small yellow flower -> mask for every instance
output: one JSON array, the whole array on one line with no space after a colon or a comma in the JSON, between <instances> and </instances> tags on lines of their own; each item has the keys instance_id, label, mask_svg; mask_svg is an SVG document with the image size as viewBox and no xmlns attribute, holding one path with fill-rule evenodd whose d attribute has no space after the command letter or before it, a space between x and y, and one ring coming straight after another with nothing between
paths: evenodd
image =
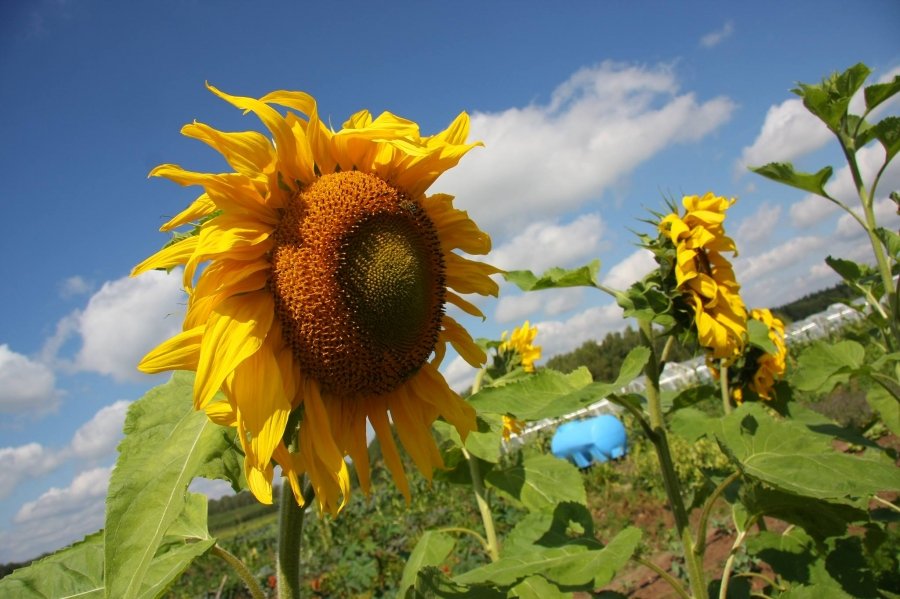
<instances>
[{"instance_id":1,"label":"small yellow flower","mask_svg":"<svg viewBox=\"0 0 900 599\"><path fill-rule=\"evenodd\" d=\"M501 337L501 343L498 349L500 353L512 351L516 353L520 358L523 369L527 372L535 372L534 363L541 358L541 346L536 346L532 344L536 336L538 331L537 327L530 327L530 322L526 320L522 327L515 328L507 340L508 332L504 331Z\"/></svg>"},{"instance_id":2,"label":"small yellow flower","mask_svg":"<svg viewBox=\"0 0 900 599\"><path fill-rule=\"evenodd\" d=\"M699 343L707 349L709 358L733 361L743 349L747 332L747 312L739 293L740 289L729 261L723 256L724 252L737 253L733 240L724 233L725 212L735 201L708 193L703 196L685 196L682 201L686 211L683 216L676 212L664 217L659 224L659 229L676 247L675 273L677 285L694 311Z\"/></svg>"},{"instance_id":3,"label":"small yellow flower","mask_svg":"<svg viewBox=\"0 0 900 599\"><path fill-rule=\"evenodd\" d=\"M209 85L212 92L239 109L256 113L272 137L256 132L223 132L198 122L186 125L181 132L218 150L235 172L216 174L193 172L166 163L150 173L184 185L200 185L204 191L190 206L163 226L162 231L201 221L199 233L168 246L135 267L133 274L183 265L187 310L182 332L150 352L138 367L148 374L176 369L195 371L194 404L216 423L236 428L245 456L245 473L251 490L262 503L272 502L273 462L281 466L300 503L299 475L308 474L321 508L335 514L347 501L351 490L345 456L352 458L362 489L368 492L370 478L365 423L371 421L396 484L408 499L409 486L394 438L394 432L426 478L443 465L430 426L441 416L464 436L476 427L474 410L448 386L438 369L448 343L468 362L478 368L487 358L462 325L444 313L447 301L478 317L478 309L457 294L497 295L498 285L489 277L499 269L454 253L486 254L491 240L448 195L424 193L441 173L453 167L475 144L466 143L470 121L464 112L436 136L420 136L418 124L386 112L375 118L366 110L353 114L336 133L319 118L315 100L304 92L276 91L260 99L231 96ZM296 452L284 444L289 414L303 407Z\"/></svg>"},{"instance_id":4,"label":"small yellow flower","mask_svg":"<svg viewBox=\"0 0 900 599\"><path fill-rule=\"evenodd\" d=\"M509 441L512 435L519 435L524 429L526 422L508 415L503 415L502 420L503 429L502 434L504 440Z\"/></svg>"},{"instance_id":5,"label":"small yellow flower","mask_svg":"<svg viewBox=\"0 0 900 599\"><path fill-rule=\"evenodd\" d=\"M768 330L768 337L776 347L776 354L764 353L757 360L757 370L748 386L762 398L767 400L771 399L770 393L774 385L775 379L783 377L786 369L786 360L787 350L785 342L785 330L784 323L776 317L767 309L755 309L751 311L751 318L766 324Z\"/></svg>"}]
</instances>

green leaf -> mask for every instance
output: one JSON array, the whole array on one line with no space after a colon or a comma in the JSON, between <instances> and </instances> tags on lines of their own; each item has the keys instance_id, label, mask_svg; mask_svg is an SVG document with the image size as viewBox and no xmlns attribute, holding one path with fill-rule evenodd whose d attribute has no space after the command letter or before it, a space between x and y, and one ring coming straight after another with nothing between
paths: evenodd
<instances>
[{"instance_id":1,"label":"green leaf","mask_svg":"<svg viewBox=\"0 0 900 599\"><path fill-rule=\"evenodd\" d=\"M829 166L824 168L813 174L796 172L792 164L788 163L770 163L760 167L751 167L751 170L774 181L825 197L829 197L824 188L825 183L829 180L834 170Z\"/></svg>"},{"instance_id":2,"label":"green leaf","mask_svg":"<svg viewBox=\"0 0 900 599\"><path fill-rule=\"evenodd\" d=\"M878 83L865 87L864 94L866 104L867 112L871 112L874 108L900 91L900 76L895 76L892 81L883 83Z\"/></svg>"},{"instance_id":3,"label":"green leaf","mask_svg":"<svg viewBox=\"0 0 900 599\"><path fill-rule=\"evenodd\" d=\"M864 509L851 505L831 503L770 488L757 484L742 486L741 499L746 509L752 514L770 516L801 527L813 537L820 540L826 537L843 535L850 523L868 520L868 512Z\"/></svg>"},{"instance_id":4,"label":"green leaf","mask_svg":"<svg viewBox=\"0 0 900 599\"><path fill-rule=\"evenodd\" d=\"M418 572L427 566L438 566L443 563L453 550L456 540L450 535L439 531L427 530L423 534L409 557L403 572L400 584L399 592L403 593L415 584Z\"/></svg>"},{"instance_id":5,"label":"green leaf","mask_svg":"<svg viewBox=\"0 0 900 599\"><path fill-rule=\"evenodd\" d=\"M594 260L587 265L573 269L566 269L555 267L547 270L539 277L528 270L507 271L504 275L506 280L516 285L524 291L534 291L546 289L583 286L596 287L598 283L597 275L600 268L600 260Z\"/></svg>"},{"instance_id":6,"label":"green leaf","mask_svg":"<svg viewBox=\"0 0 900 599\"><path fill-rule=\"evenodd\" d=\"M863 366L865 352L863 346L854 341L845 340L834 344L818 341L803 350L798 359L798 366L792 378L793 382L799 390L809 391L829 390L837 384L847 382L851 374Z\"/></svg>"},{"instance_id":7,"label":"green leaf","mask_svg":"<svg viewBox=\"0 0 900 599\"><path fill-rule=\"evenodd\" d=\"M672 301L667 295L654 286L641 281L634 284L626 291L617 293L616 298L617 304L623 308L623 317L640 320L649 320L664 327L669 327L676 322L672 314Z\"/></svg>"},{"instance_id":8,"label":"green leaf","mask_svg":"<svg viewBox=\"0 0 900 599\"><path fill-rule=\"evenodd\" d=\"M465 585L452 581L438 569L429 565L419 572L416 581L415 587L407 590L405 599L431 599L436 597L451 599L503 599L507 598L507 593L489 584Z\"/></svg>"},{"instance_id":9,"label":"green leaf","mask_svg":"<svg viewBox=\"0 0 900 599\"><path fill-rule=\"evenodd\" d=\"M577 468L567 461L551 455L541 454L524 456L520 453L514 463L493 469L485 475L485 482L515 500L520 501L528 510L540 510L562 502L571 501L586 503L586 495L582 478Z\"/></svg>"},{"instance_id":10,"label":"green leaf","mask_svg":"<svg viewBox=\"0 0 900 599\"><path fill-rule=\"evenodd\" d=\"M900 404L887 390L880 386L874 386L866 393L866 399L869 405L879 416L886 427L897 436L900 436Z\"/></svg>"},{"instance_id":11,"label":"green leaf","mask_svg":"<svg viewBox=\"0 0 900 599\"><path fill-rule=\"evenodd\" d=\"M748 320L748 340L750 344L760 349L767 354L776 354L778 350L775 345L768 336L768 327L762 322L752 318Z\"/></svg>"},{"instance_id":12,"label":"green leaf","mask_svg":"<svg viewBox=\"0 0 900 599\"><path fill-rule=\"evenodd\" d=\"M504 540L503 546L504 556L522 555L548 548L569 545L582 545L590 549L599 549L603 546L595 539L593 520L590 512L584 504L573 502L562 502L549 509L530 512L520 519Z\"/></svg>"},{"instance_id":13,"label":"green leaf","mask_svg":"<svg viewBox=\"0 0 900 599\"><path fill-rule=\"evenodd\" d=\"M853 261L840 258L836 258L829 255L825 260L827 265L838 274L847 282L851 284L856 284L863 277L871 272L870 268L865 265L857 263Z\"/></svg>"},{"instance_id":14,"label":"green leaf","mask_svg":"<svg viewBox=\"0 0 900 599\"><path fill-rule=\"evenodd\" d=\"M859 63L839 74L834 74L817 85L799 84L798 88L793 91L803 98L803 102L807 109L819 118L835 133L840 133L843 119L847 112L850 101L857 90L861 87L871 71L863 63Z\"/></svg>"},{"instance_id":15,"label":"green leaf","mask_svg":"<svg viewBox=\"0 0 900 599\"><path fill-rule=\"evenodd\" d=\"M473 455L485 461L492 463L497 463L501 455L501 443L502 417L496 414L488 413L479 413L476 419L478 429L469 433L465 443L466 449ZM434 425L436 429L443 438L451 439L456 446L462 447L463 443L455 427L443 421L437 421Z\"/></svg>"},{"instance_id":16,"label":"green leaf","mask_svg":"<svg viewBox=\"0 0 900 599\"><path fill-rule=\"evenodd\" d=\"M105 564L106 596L127 599L139 596L156 554L167 531L190 505L186 490L193 477L210 461L231 448L220 427L210 422L204 413L193 410L191 374L177 372L168 383L153 389L130 406L125 423L125 437L119 447L119 458L111 477L107 499L105 543Z\"/></svg>"},{"instance_id":17,"label":"green leaf","mask_svg":"<svg viewBox=\"0 0 900 599\"><path fill-rule=\"evenodd\" d=\"M744 475L784 492L849 505L858 505L860 500L879 491L900 489L900 471L891 462L837 452L831 446L832 436L814 432L804 425L790 420L776 420L759 404L746 403L729 415L720 420L715 433L719 442L739 465Z\"/></svg>"},{"instance_id":18,"label":"green leaf","mask_svg":"<svg viewBox=\"0 0 900 599\"><path fill-rule=\"evenodd\" d=\"M888 252L890 257L900 262L900 235L891 230L880 227L875 229L875 233L884 245Z\"/></svg>"},{"instance_id":19,"label":"green leaf","mask_svg":"<svg viewBox=\"0 0 900 599\"><path fill-rule=\"evenodd\" d=\"M83 540L16 571L0 580L0 596L27 599L58 599L62 598L99 599L104 596L103 571L103 531L88 536Z\"/></svg>"},{"instance_id":20,"label":"green leaf","mask_svg":"<svg viewBox=\"0 0 900 599\"><path fill-rule=\"evenodd\" d=\"M535 575L527 578L512 588L508 596L523 599L569 599L573 597L573 593L561 591L557 586L549 582L541 576Z\"/></svg>"},{"instance_id":21,"label":"green leaf","mask_svg":"<svg viewBox=\"0 0 900 599\"><path fill-rule=\"evenodd\" d=\"M523 556L503 557L498 561L457 576L454 581L464 584L478 583L489 581L498 585L513 585L538 573L549 581L560 585L596 588L608 584L618 570L622 568L634 552L641 537L640 529L629 527L622 531L601 550L592 550L576 545L550 548Z\"/></svg>"},{"instance_id":22,"label":"green leaf","mask_svg":"<svg viewBox=\"0 0 900 599\"><path fill-rule=\"evenodd\" d=\"M678 393L674 398L672 402L671 411L677 411L694 405L698 403L712 399L717 397L718 392L714 386L707 384L700 384L700 385L689 387Z\"/></svg>"},{"instance_id":23,"label":"green leaf","mask_svg":"<svg viewBox=\"0 0 900 599\"><path fill-rule=\"evenodd\" d=\"M885 164L889 163L900 150L900 117L893 116L889 116L876 123L872 128L872 132L882 145L886 151Z\"/></svg>"},{"instance_id":24,"label":"green leaf","mask_svg":"<svg viewBox=\"0 0 900 599\"><path fill-rule=\"evenodd\" d=\"M689 441L693 442L703 437L713 434L718 424L718 419L712 417L706 413L691 407L680 409L673 414L669 424L672 432Z\"/></svg>"}]
</instances>

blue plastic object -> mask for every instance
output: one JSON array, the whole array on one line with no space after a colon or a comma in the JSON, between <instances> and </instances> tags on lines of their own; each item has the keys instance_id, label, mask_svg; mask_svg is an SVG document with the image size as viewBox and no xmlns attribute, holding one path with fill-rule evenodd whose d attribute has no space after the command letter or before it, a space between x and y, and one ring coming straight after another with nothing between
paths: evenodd
<instances>
[{"instance_id":1,"label":"blue plastic object","mask_svg":"<svg viewBox=\"0 0 900 599\"><path fill-rule=\"evenodd\" d=\"M622 457L626 451L627 436L625 428L618 418L610 414L603 414L583 420L568 422L559 426L551 442L551 451L555 456L569 460L580 468L586 468L595 462L604 462Z\"/></svg>"}]
</instances>

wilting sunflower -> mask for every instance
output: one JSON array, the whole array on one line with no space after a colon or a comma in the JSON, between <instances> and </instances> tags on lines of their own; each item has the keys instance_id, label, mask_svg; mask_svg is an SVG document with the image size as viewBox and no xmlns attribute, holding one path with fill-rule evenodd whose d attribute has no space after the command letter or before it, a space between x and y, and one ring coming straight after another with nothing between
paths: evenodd
<instances>
[{"instance_id":1,"label":"wilting sunflower","mask_svg":"<svg viewBox=\"0 0 900 599\"><path fill-rule=\"evenodd\" d=\"M409 486L393 436L388 414L403 445L425 477L443 465L429 428L440 415L464 436L475 427L474 411L447 384L438 370L448 342L473 366L479 367L487 357L461 325L444 313L447 301L476 316L483 315L458 294L496 295L499 287L488 277L499 269L453 253L486 254L491 240L447 195L424 195L431 184L477 144L466 143L470 120L463 112L439 135L421 136L417 124L386 112L373 119L368 111L357 112L335 133L319 119L314 98L302 92L277 91L258 99L228 95L209 85L210 91L242 110L254 112L271 132L272 140L257 132L222 132L197 121L182 128L183 135L201 140L220 152L235 172L215 174L193 172L165 163L150 173L186 185L201 185L204 191L187 209L162 226L163 232L187 224L197 224L199 232L170 245L138 265L131 274L182 265L188 300L183 332L155 348L138 365L146 373L179 369L195 371L194 404L217 423L236 427L245 455L245 472L251 490L261 502L272 502L273 459L283 470L301 503L298 475L307 473L323 509L335 514L349 498L350 486L345 456L352 457L361 487L368 493L370 479L366 439L366 418L371 422L397 486L409 498ZM288 415L302 410L296 451L289 451ZM284 115L272 106L289 108Z\"/></svg>"},{"instance_id":2,"label":"wilting sunflower","mask_svg":"<svg viewBox=\"0 0 900 599\"><path fill-rule=\"evenodd\" d=\"M744 345L747 328L747 312L741 297L731 264L723 255L724 251L737 254L733 240L725 234L723 226L726 211L735 201L708 193L703 196L685 196L682 201L686 211L683 216L676 211L661 219L658 229L676 245L675 273L677 286L693 309L699 343L707 349L709 358L731 361L739 355Z\"/></svg>"},{"instance_id":3,"label":"wilting sunflower","mask_svg":"<svg viewBox=\"0 0 900 599\"><path fill-rule=\"evenodd\" d=\"M777 349L774 354L764 352L756 360L756 369L748 386L763 399L771 399L770 393L774 385L775 379L783 377L786 369L786 359L787 351L785 341L785 330L784 323L776 317L767 309L752 309L751 318L765 324L768 330L768 337Z\"/></svg>"}]
</instances>

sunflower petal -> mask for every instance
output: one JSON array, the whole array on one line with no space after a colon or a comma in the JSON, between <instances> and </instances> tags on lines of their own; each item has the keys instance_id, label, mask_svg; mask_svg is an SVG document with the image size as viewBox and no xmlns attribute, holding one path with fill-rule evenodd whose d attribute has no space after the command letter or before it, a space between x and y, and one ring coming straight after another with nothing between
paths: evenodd
<instances>
[{"instance_id":1,"label":"sunflower petal","mask_svg":"<svg viewBox=\"0 0 900 599\"><path fill-rule=\"evenodd\" d=\"M199 359L202 340L206 325L201 325L182 332L175 336L163 342L145 356L136 367L142 372L152 374L173 370L181 370L196 371Z\"/></svg>"},{"instance_id":2,"label":"sunflower petal","mask_svg":"<svg viewBox=\"0 0 900 599\"><path fill-rule=\"evenodd\" d=\"M194 386L194 401L195 409L202 409L220 388L226 377L234 371L240 363L258 351L271 325L274 314L274 303L271 294L265 291L261 291L226 299L212 312L203 335Z\"/></svg>"}]
</instances>

